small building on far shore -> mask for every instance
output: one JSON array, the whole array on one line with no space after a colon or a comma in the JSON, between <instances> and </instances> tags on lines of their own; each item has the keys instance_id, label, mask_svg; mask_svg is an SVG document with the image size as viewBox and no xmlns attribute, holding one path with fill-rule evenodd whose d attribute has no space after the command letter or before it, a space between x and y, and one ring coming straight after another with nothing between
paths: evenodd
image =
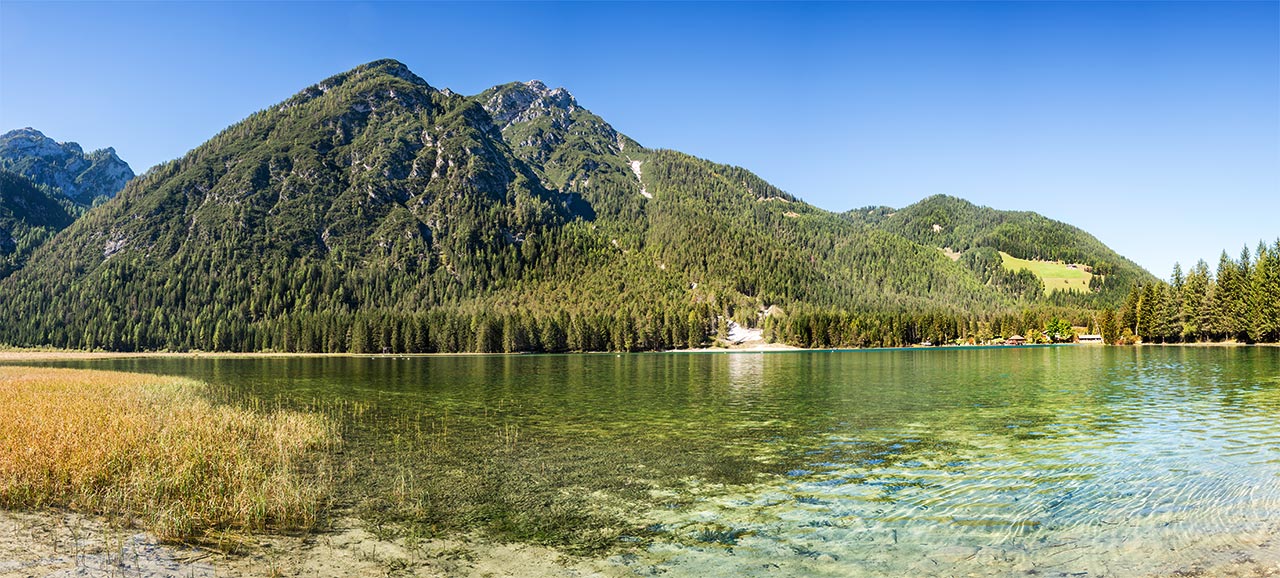
<instances>
[{"instance_id":1,"label":"small building on far shore","mask_svg":"<svg viewBox=\"0 0 1280 578\"><path fill-rule=\"evenodd\" d=\"M1103 340L1102 336L1097 334L1082 334L1078 336L1079 342L1083 344L1102 344Z\"/></svg>"},{"instance_id":2,"label":"small building on far shore","mask_svg":"<svg viewBox=\"0 0 1280 578\"><path fill-rule=\"evenodd\" d=\"M1005 344L1008 345L1023 345L1026 341L1024 337L1015 334L1006 339Z\"/></svg>"}]
</instances>

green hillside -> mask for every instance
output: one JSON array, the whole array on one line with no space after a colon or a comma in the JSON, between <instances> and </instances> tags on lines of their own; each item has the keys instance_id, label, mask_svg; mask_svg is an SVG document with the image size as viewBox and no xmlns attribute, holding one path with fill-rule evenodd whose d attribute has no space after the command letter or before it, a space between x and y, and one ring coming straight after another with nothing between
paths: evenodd
<instances>
[{"instance_id":1,"label":"green hillside","mask_svg":"<svg viewBox=\"0 0 1280 578\"><path fill-rule=\"evenodd\" d=\"M33 252L74 220L76 212L74 206L69 202L43 190L23 176L0 169L0 280L23 266Z\"/></svg>"},{"instance_id":2,"label":"green hillside","mask_svg":"<svg viewBox=\"0 0 1280 578\"><path fill-rule=\"evenodd\" d=\"M641 350L705 345L730 320L765 328L777 340L803 345L895 345L929 339L939 342L1038 319L1051 313L1036 281L1003 271L997 255L974 252L958 261L893 227L818 209L743 170L672 151L645 148L584 108L566 91L531 82L501 85L470 98L434 88L396 61L377 61L331 77L230 127L179 159L153 169L59 234L0 286L0 343L119 349L346 351L508 351ZM1089 314L1078 308L1053 314Z\"/></svg>"},{"instance_id":3,"label":"green hillside","mask_svg":"<svg viewBox=\"0 0 1280 578\"><path fill-rule=\"evenodd\" d=\"M1036 272L1051 293L1049 297L1054 303L1087 306L1114 306L1120 303L1134 284L1153 281L1154 277L1133 262L1119 255L1088 233L1075 227L1031 212L1003 211L975 205L965 200L937 194L897 211L859 210L849 217L926 245L949 248L962 253L981 248L992 248L1021 260L1035 262L1059 262L1086 266L1092 271L1087 284L1078 285L1059 280L1074 278L1061 275L1040 265L1021 265L1014 270L1026 267ZM1052 276L1039 275L1048 271Z\"/></svg>"}]
</instances>

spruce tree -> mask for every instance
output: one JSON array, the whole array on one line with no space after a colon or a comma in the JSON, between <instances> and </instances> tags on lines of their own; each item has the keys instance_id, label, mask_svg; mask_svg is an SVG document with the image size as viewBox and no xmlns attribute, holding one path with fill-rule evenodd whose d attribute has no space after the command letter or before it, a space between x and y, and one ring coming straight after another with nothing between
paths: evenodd
<instances>
[{"instance_id":1,"label":"spruce tree","mask_svg":"<svg viewBox=\"0 0 1280 578\"><path fill-rule=\"evenodd\" d=\"M1196 341L1204 338L1204 331L1202 313L1207 298L1210 280L1208 266L1203 260L1199 260L1187 276L1180 293L1181 318L1182 324L1180 329L1182 341Z\"/></svg>"},{"instance_id":2,"label":"spruce tree","mask_svg":"<svg viewBox=\"0 0 1280 578\"><path fill-rule=\"evenodd\" d=\"M1139 302L1143 288L1142 286L1135 286L1128 295L1120 311L1119 318L1122 329L1126 329L1137 335L1138 327L1138 318Z\"/></svg>"},{"instance_id":3,"label":"spruce tree","mask_svg":"<svg viewBox=\"0 0 1280 578\"><path fill-rule=\"evenodd\" d=\"M1277 342L1280 338L1280 299L1280 239L1274 247L1269 247L1263 242L1259 243L1250 283L1250 303L1248 319L1250 340L1261 342Z\"/></svg>"},{"instance_id":4,"label":"spruce tree","mask_svg":"<svg viewBox=\"0 0 1280 578\"><path fill-rule=\"evenodd\" d=\"M1134 333L1145 341L1154 341L1156 333L1158 318L1162 313L1159 301L1159 293L1155 283L1151 283L1143 287L1137 303L1137 321Z\"/></svg>"},{"instance_id":5,"label":"spruce tree","mask_svg":"<svg viewBox=\"0 0 1280 578\"><path fill-rule=\"evenodd\" d=\"M1099 323L1102 336L1105 343L1113 345L1119 342L1121 334L1121 327L1117 316L1114 310L1107 308L1102 311Z\"/></svg>"},{"instance_id":6,"label":"spruce tree","mask_svg":"<svg viewBox=\"0 0 1280 578\"><path fill-rule=\"evenodd\" d=\"M1245 308L1245 294L1243 286L1243 276L1240 266L1223 251L1220 256L1217 274L1217 290L1215 294L1215 310L1214 315L1218 323L1218 329L1223 338L1234 339L1239 339L1244 327L1241 322Z\"/></svg>"}]
</instances>

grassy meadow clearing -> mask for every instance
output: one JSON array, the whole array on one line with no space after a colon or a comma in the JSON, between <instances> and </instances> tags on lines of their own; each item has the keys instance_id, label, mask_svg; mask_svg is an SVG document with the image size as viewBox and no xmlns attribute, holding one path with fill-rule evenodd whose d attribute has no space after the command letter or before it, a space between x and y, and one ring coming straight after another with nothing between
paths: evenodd
<instances>
[{"instance_id":1,"label":"grassy meadow clearing","mask_svg":"<svg viewBox=\"0 0 1280 578\"><path fill-rule=\"evenodd\" d=\"M1013 271L1028 269L1041 279L1047 294L1056 290L1073 290L1084 292L1089 290L1089 284L1093 276L1090 272L1076 266L1058 262L1020 259L1012 256L1002 251L1000 254L1004 267Z\"/></svg>"},{"instance_id":2,"label":"grassy meadow clearing","mask_svg":"<svg viewBox=\"0 0 1280 578\"><path fill-rule=\"evenodd\" d=\"M54 507L103 516L123 524L143 526L164 540L233 544L240 533L307 530L315 526L332 487L331 476L317 469L318 461L311 459L338 443L337 430L325 416L287 411L258 411L211 404L199 395L204 383L176 377L91 370L0 366L0 509L30 510Z\"/></svg>"}]
</instances>

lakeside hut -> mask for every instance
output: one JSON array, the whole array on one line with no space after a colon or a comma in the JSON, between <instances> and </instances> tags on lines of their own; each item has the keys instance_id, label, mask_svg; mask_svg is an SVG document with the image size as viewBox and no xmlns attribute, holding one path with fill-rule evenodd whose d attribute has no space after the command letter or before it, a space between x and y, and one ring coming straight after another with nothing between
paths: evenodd
<instances>
[{"instance_id":1,"label":"lakeside hut","mask_svg":"<svg viewBox=\"0 0 1280 578\"><path fill-rule=\"evenodd\" d=\"M1024 337L1015 334L1006 339L1005 344L1008 345L1012 345L1016 346L1025 344L1026 341Z\"/></svg>"}]
</instances>

